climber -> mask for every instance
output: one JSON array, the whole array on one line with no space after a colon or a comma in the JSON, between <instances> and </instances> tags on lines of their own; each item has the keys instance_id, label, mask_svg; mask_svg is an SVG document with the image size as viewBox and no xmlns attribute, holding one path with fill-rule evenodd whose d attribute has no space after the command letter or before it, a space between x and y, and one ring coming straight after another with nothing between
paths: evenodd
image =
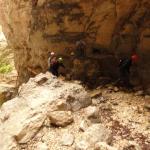
<instances>
[{"instance_id":1,"label":"climber","mask_svg":"<svg viewBox=\"0 0 150 150\"><path fill-rule=\"evenodd\" d=\"M77 41L76 44L76 51L75 52L77 57L84 57L85 55L86 45L84 41L80 40L81 41Z\"/></svg>"},{"instance_id":2,"label":"climber","mask_svg":"<svg viewBox=\"0 0 150 150\"><path fill-rule=\"evenodd\" d=\"M58 77L59 75L58 71L60 67L66 68L65 67L63 63L63 59L61 57L57 59L56 57L55 57L51 60L50 65L49 71L54 75Z\"/></svg>"},{"instance_id":3,"label":"climber","mask_svg":"<svg viewBox=\"0 0 150 150\"><path fill-rule=\"evenodd\" d=\"M119 65L120 77L118 81L122 83L122 84L128 88L131 88L132 86L130 82L130 69L133 63L136 63L138 60L138 56L135 54L133 55L129 58L124 58L120 60Z\"/></svg>"},{"instance_id":4,"label":"climber","mask_svg":"<svg viewBox=\"0 0 150 150\"><path fill-rule=\"evenodd\" d=\"M48 64L48 68L49 72L50 72L54 73L53 72L51 65L52 67L57 61L57 59L54 52L49 52Z\"/></svg>"},{"instance_id":5,"label":"climber","mask_svg":"<svg viewBox=\"0 0 150 150\"><path fill-rule=\"evenodd\" d=\"M48 68L50 68L51 61L53 61L53 59L56 59L55 53L53 52L49 52L48 56L49 54L48 63Z\"/></svg>"}]
</instances>

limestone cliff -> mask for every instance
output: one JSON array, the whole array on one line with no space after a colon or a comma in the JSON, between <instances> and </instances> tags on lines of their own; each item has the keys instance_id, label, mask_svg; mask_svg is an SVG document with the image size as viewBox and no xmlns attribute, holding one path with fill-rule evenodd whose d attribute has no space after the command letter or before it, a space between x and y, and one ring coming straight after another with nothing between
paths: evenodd
<instances>
[{"instance_id":1,"label":"limestone cliff","mask_svg":"<svg viewBox=\"0 0 150 150\"><path fill-rule=\"evenodd\" d=\"M30 67L34 69L38 72L45 72L47 68L47 52L53 50L59 54L63 54L67 61L71 61L70 57L70 49L74 51L76 41L82 39L87 42L87 59L83 62L79 59L79 63L86 65L82 68L87 68L86 64L90 70L89 76L95 75L100 76L100 75L115 76L114 72L116 61L113 54L124 54L130 55L133 51L137 51L140 55L140 61L138 65L138 72L140 71L139 77L143 83L150 83L149 74L150 76L150 69L148 68L150 63L149 59L150 59L149 49L150 43L150 1L148 0L71 0L4 0L0 0L0 21L3 27L3 30L7 38L9 43L15 50L15 62L20 78L20 82L27 81L31 74L31 72L26 68ZM91 70L91 68L97 68L101 74L95 72L95 70ZM80 76L86 70L81 69ZM108 63L106 58L110 58ZM103 70L107 67L107 71ZM115 65L109 65L113 63ZM107 57L100 57L105 56Z\"/></svg>"}]
</instances>

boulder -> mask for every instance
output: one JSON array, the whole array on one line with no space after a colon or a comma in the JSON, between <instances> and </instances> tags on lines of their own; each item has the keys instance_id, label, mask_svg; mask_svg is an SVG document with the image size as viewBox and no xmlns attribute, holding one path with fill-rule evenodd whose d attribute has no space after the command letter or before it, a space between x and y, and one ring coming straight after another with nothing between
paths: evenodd
<instances>
[{"instance_id":1,"label":"boulder","mask_svg":"<svg viewBox=\"0 0 150 150\"><path fill-rule=\"evenodd\" d=\"M49 73L47 74L40 74L34 78L31 78L27 83L22 85L19 90L17 97L3 104L0 110L0 144L1 150L12 150L12 147L17 150L19 146L19 144L23 144L28 142L32 140L36 135L41 128L49 123L49 118L51 123L60 126L65 126L73 122L73 118L71 112L66 110L67 111L58 110L58 103L62 103L60 102L65 100L68 105L67 100L68 96L72 96L75 101L80 101L81 107L85 107L85 103L87 106L87 102L83 102L91 99L90 98L87 93L82 86L76 83L69 83L56 78ZM37 83L42 80L41 84ZM42 81L44 77L44 82Z\"/></svg>"},{"instance_id":2,"label":"boulder","mask_svg":"<svg viewBox=\"0 0 150 150\"><path fill-rule=\"evenodd\" d=\"M104 127L103 125L99 124L95 124L91 125L90 127L88 127L86 131L82 133L80 137L76 140L76 145L86 145L84 146L88 148L90 147L94 147L95 144L99 142L104 142L108 143L111 142L112 138L112 136L110 130Z\"/></svg>"},{"instance_id":3,"label":"boulder","mask_svg":"<svg viewBox=\"0 0 150 150\"><path fill-rule=\"evenodd\" d=\"M72 123L73 121L73 117L71 112L69 111L55 111L53 112L52 112L49 114L48 115L50 119L51 124L57 126L64 127Z\"/></svg>"},{"instance_id":4,"label":"boulder","mask_svg":"<svg viewBox=\"0 0 150 150\"><path fill-rule=\"evenodd\" d=\"M75 95L77 92L78 95L75 97L71 97L73 96L68 95L67 99L67 103L69 103L71 107L72 112L73 111L77 111L81 109L82 108L89 106L91 103L92 105L92 101L88 94L86 92L87 97L83 97L83 95L85 95L84 91L78 91L77 89L76 93L74 93Z\"/></svg>"},{"instance_id":5,"label":"boulder","mask_svg":"<svg viewBox=\"0 0 150 150\"><path fill-rule=\"evenodd\" d=\"M97 118L99 115L99 109L97 107L93 106L88 106L90 107L85 108L85 113L88 119L89 118Z\"/></svg>"}]
</instances>

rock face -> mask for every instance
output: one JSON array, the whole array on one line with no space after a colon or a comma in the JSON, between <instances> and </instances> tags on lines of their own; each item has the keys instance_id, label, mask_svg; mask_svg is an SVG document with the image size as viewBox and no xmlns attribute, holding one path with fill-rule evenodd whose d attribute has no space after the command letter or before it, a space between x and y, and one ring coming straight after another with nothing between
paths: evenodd
<instances>
[{"instance_id":1,"label":"rock face","mask_svg":"<svg viewBox=\"0 0 150 150\"><path fill-rule=\"evenodd\" d=\"M150 5L150 0L139 0L141 1L133 0L114 0L116 1L108 0L95 0L91 1L87 0L36 0L28 1L19 0L13 1L5 0L0 0L0 21L3 27L3 30L9 43L15 50L15 62L19 75L20 82L26 81L34 74L27 68L31 68L37 72L44 72L47 68L47 53L50 51L54 51L66 58L66 66L73 68L73 75L77 78L82 77L81 75L85 73L85 79L94 79L102 75L113 77L117 75L116 66L117 62L113 54L125 55L129 55L136 50L140 56L140 60L137 71L140 72L139 77L142 83L149 85L150 81L149 77L150 71L148 68L150 64L150 48L150 30L149 28L150 24L149 20L150 12L149 13ZM70 53L75 50L75 43L79 40L84 40L87 46L86 51L86 60L81 60L77 59L72 67L73 64L68 62L72 62L72 58L70 58ZM102 70L107 67L106 71ZM134 71L137 75L136 69ZM97 70L101 70L98 73Z\"/></svg>"},{"instance_id":2,"label":"rock face","mask_svg":"<svg viewBox=\"0 0 150 150\"><path fill-rule=\"evenodd\" d=\"M85 101L91 103L91 99L85 91L83 87L79 85L74 83L73 84L62 82L64 81L59 80L52 76L48 73L47 75L41 74L34 79L30 79L28 83L20 87L19 94L17 97L3 104L0 110L0 144L1 150L6 150L19 149L20 144L26 143L30 141L34 137L44 124L46 120L49 120L47 124L49 126L52 124L63 127L65 127L73 122L73 117L69 111L60 111L58 107L57 108L57 103L63 99L64 101L67 100L67 97L70 96L75 100L80 100L80 96L82 99L82 103L79 102L81 108L85 107L83 102ZM38 83L46 78L45 83L39 85Z\"/></svg>"}]
</instances>

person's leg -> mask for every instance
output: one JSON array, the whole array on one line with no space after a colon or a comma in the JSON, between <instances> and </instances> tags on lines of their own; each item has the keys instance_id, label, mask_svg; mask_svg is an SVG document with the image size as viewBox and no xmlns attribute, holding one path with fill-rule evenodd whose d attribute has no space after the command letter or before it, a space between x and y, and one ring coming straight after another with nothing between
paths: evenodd
<instances>
[{"instance_id":1,"label":"person's leg","mask_svg":"<svg viewBox=\"0 0 150 150\"><path fill-rule=\"evenodd\" d=\"M125 75L125 84L126 88L131 88L129 89L133 88L132 84L130 82L130 73L127 71Z\"/></svg>"},{"instance_id":2,"label":"person's leg","mask_svg":"<svg viewBox=\"0 0 150 150\"><path fill-rule=\"evenodd\" d=\"M58 70L55 70L55 74L58 78L59 75Z\"/></svg>"},{"instance_id":3,"label":"person's leg","mask_svg":"<svg viewBox=\"0 0 150 150\"><path fill-rule=\"evenodd\" d=\"M80 57L83 57L84 56L84 52L82 47L80 50Z\"/></svg>"},{"instance_id":4,"label":"person's leg","mask_svg":"<svg viewBox=\"0 0 150 150\"><path fill-rule=\"evenodd\" d=\"M53 68L52 71L52 73L53 75L58 77L58 70Z\"/></svg>"},{"instance_id":5,"label":"person's leg","mask_svg":"<svg viewBox=\"0 0 150 150\"><path fill-rule=\"evenodd\" d=\"M49 72L51 72L51 68L49 66L48 71Z\"/></svg>"},{"instance_id":6,"label":"person's leg","mask_svg":"<svg viewBox=\"0 0 150 150\"><path fill-rule=\"evenodd\" d=\"M124 70L122 69L120 69L119 79L116 81L116 85L120 86L124 86L124 78L125 74L124 76Z\"/></svg>"},{"instance_id":7,"label":"person's leg","mask_svg":"<svg viewBox=\"0 0 150 150\"><path fill-rule=\"evenodd\" d=\"M56 73L54 68L52 67L48 70L55 76L56 76Z\"/></svg>"}]
</instances>

